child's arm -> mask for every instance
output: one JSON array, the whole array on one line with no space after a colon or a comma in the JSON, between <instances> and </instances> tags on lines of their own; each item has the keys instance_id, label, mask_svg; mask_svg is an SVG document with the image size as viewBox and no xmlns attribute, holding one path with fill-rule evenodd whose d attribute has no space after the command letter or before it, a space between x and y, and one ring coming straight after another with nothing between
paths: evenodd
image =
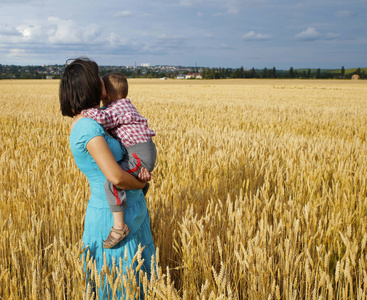
<instances>
[{"instance_id":1,"label":"child's arm","mask_svg":"<svg viewBox=\"0 0 367 300\"><path fill-rule=\"evenodd\" d=\"M95 108L90 108L82 111L82 114L86 117L91 118L98 122L100 124L107 130L114 128L122 124L123 118L123 113L115 108L113 105L112 105L103 110Z\"/></svg>"}]
</instances>

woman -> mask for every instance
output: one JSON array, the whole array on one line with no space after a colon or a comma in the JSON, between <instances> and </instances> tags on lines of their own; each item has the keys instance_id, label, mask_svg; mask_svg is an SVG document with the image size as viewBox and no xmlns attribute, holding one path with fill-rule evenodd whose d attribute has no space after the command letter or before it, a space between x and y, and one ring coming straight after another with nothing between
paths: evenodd
<instances>
[{"instance_id":1,"label":"woman","mask_svg":"<svg viewBox=\"0 0 367 300\"><path fill-rule=\"evenodd\" d=\"M72 61L67 65L61 78L59 95L61 112L65 116L73 117L70 135L70 147L78 168L85 174L89 181L91 193L86 212L83 237L84 244L87 248L85 254L89 251L91 256L96 262L98 273L103 268L105 254L108 267L112 267L113 257L117 266L121 257L124 264L124 271L129 265L139 246L145 247L142 254L145 271L150 272L151 257L155 252L149 221L149 216L145 199L141 190L151 178L151 174L144 168L139 176L139 180L121 169L117 162L122 160L125 151L118 141L107 134L101 125L92 119L86 118L81 115L82 110L94 107L99 107L100 101L105 95L104 85L99 75L97 63L86 58L79 58ZM113 218L108 205L104 188L104 183L106 178L118 187L127 191L127 207L125 211L125 221L130 229L130 234L112 249L103 249L103 238L107 237L113 225ZM99 297L104 299L111 292L108 288L102 287ZM125 261L125 248L127 248L128 260Z\"/></svg>"}]
</instances>

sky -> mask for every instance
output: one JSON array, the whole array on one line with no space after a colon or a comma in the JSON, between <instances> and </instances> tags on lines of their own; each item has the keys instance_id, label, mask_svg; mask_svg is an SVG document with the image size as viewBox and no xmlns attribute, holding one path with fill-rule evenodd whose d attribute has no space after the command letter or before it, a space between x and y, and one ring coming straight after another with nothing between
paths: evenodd
<instances>
[{"instance_id":1,"label":"sky","mask_svg":"<svg viewBox=\"0 0 367 300\"><path fill-rule=\"evenodd\" d=\"M367 0L204 0L22 0L0 0L0 65L19 65L64 64L67 59L86 56L94 60L100 65L138 66L145 62L153 65L169 65L235 68L273 68L281 69L298 68L346 68L367 67Z\"/></svg>"}]
</instances>

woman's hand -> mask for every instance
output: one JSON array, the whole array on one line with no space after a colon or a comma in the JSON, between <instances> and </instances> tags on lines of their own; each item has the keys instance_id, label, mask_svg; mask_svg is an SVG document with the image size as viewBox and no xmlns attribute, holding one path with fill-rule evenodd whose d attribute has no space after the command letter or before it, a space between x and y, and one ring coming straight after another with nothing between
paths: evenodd
<instances>
[{"instance_id":1,"label":"woman's hand","mask_svg":"<svg viewBox=\"0 0 367 300\"><path fill-rule=\"evenodd\" d=\"M153 176L146 168L142 167L138 176L138 180L144 183L146 183L150 181L153 177Z\"/></svg>"}]
</instances>

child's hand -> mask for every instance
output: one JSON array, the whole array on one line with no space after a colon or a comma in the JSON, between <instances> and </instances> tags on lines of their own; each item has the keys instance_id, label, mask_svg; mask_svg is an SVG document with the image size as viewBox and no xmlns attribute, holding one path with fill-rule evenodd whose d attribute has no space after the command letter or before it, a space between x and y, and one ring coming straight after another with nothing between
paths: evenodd
<instances>
[{"instance_id":1,"label":"child's hand","mask_svg":"<svg viewBox=\"0 0 367 300\"><path fill-rule=\"evenodd\" d=\"M146 168L142 167L138 176L138 180L144 183L145 183L151 180L152 178L153 180L153 176Z\"/></svg>"}]
</instances>

